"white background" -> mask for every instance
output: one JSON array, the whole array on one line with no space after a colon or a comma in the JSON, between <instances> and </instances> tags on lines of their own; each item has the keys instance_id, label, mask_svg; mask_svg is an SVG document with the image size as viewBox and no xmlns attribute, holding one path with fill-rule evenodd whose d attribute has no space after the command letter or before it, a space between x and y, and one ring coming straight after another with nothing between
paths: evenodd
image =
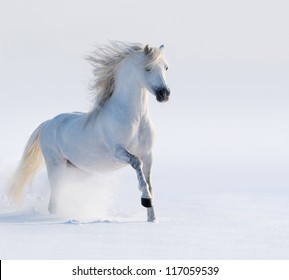
<instances>
[{"instance_id":1,"label":"white background","mask_svg":"<svg viewBox=\"0 0 289 280\"><path fill-rule=\"evenodd\" d=\"M288 1L271 1L182 1L112 1L34 1L0 0L0 84L1 104L0 191L2 195L0 212L0 258L101 259L159 259L285 259L289 257L288 187L289 153L289 110L289 35ZM139 204L139 196L134 172L128 168L120 175L113 175L109 180L118 181L116 198L100 205L96 222L79 226L67 225L62 218L48 216L46 210L49 189L44 171L36 180L33 192L27 195L27 207L17 212L9 207L4 194L6 183L18 161L28 137L39 123L63 112L88 110L90 105L88 87L91 77L90 67L84 58L98 44L106 44L108 40L148 43L153 46L164 44L169 66L168 81L172 91L170 103L160 104L151 97L150 108L157 131L154 172L155 202L160 222L154 225L144 223L146 214ZM91 196L83 194L77 207L87 204ZM98 195L109 196L116 191L110 187L108 192L97 191Z\"/></svg>"},{"instance_id":2,"label":"white background","mask_svg":"<svg viewBox=\"0 0 289 280\"><path fill-rule=\"evenodd\" d=\"M35 280L40 278L45 280L53 278L57 276L62 279L94 279L97 277L103 279L110 279L113 277L120 280L133 278L137 279L159 279L161 275L161 279L181 279L195 277L201 280L206 279L225 280L236 279L236 280L261 278L266 279L276 278L279 280L284 280L288 279L288 261L201 261L132 261L81 261L3 261L2 266L2 275L4 280L12 280L16 278L20 278L27 275L31 280ZM134 273L137 269L155 269L157 273L156 276L72 276L72 270L77 269L78 265L82 269L111 269L114 267L117 269L125 269L129 266ZM166 275L166 267L170 267L170 274L173 267L205 267L205 269L209 267L219 267L219 272L213 276L199 274L198 276L180 275Z\"/></svg>"}]
</instances>

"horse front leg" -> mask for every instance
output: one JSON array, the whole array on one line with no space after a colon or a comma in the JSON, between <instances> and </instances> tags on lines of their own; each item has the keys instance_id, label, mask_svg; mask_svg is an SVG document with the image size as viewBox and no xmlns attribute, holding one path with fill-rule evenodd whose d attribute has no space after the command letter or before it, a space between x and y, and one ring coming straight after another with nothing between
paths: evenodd
<instances>
[{"instance_id":1,"label":"horse front leg","mask_svg":"<svg viewBox=\"0 0 289 280\"><path fill-rule=\"evenodd\" d=\"M126 149L122 148L118 148L116 152L116 157L123 162L130 164L136 171L138 180L139 182L139 188L142 193L141 199L141 203L144 207L148 208L148 221L151 222L155 220L155 217L152 202L152 195L149 189L149 185L146 180L143 169L143 164L142 160L138 157L128 152Z\"/></svg>"},{"instance_id":2,"label":"horse front leg","mask_svg":"<svg viewBox=\"0 0 289 280\"><path fill-rule=\"evenodd\" d=\"M151 182L151 173L152 159L152 155L151 153L147 155L143 157L142 156L143 166L143 170L146 181L149 187L149 191L153 199L153 190ZM148 207L147 210L147 217L148 221L155 221L156 219L156 217L153 205L152 203L152 207Z\"/></svg>"}]
</instances>

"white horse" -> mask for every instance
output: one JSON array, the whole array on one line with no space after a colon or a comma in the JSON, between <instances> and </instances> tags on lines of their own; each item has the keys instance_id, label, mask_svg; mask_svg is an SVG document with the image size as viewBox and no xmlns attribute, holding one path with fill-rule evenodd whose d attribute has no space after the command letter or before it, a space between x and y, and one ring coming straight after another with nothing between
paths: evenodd
<instances>
[{"instance_id":1,"label":"white horse","mask_svg":"<svg viewBox=\"0 0 289 280\"><path fill-rule=\"evenodd\" d=\"M99 48L88 58L94 68L94 75L95 103L91 111L87 113L71 113L61 114L41 124L32 134L26 146L23 156L10 185L10 196L17 201L22 199L25 185L31 180L36 172L45 162L51 189L51 195L48 209L50 213L55 213L57 209L57 191L64 177L66 168L71 166L89 173L115 170L130 164L135 169L138 179L142 205L147 208L147 220L153 222L156 218L152 200L151 170L152 160L152 147L154 139L154 131L148 109L148 92L152 93L160 103L168 100L170 92L166 82L166 72L168 68L163 51L163 45L159 48L152 48L146 45L112 42L108 45Z\"/></svg>"}]
</instances>

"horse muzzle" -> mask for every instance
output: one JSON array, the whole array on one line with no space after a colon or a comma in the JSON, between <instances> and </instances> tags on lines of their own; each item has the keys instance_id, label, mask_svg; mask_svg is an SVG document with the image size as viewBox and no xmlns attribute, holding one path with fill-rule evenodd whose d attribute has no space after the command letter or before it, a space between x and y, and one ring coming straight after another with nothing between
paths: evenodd
<instances>
[{"instance_id":1,"label":"horse muzzle","mask_svg":"<svg viewBox=\"0 0 289 280\"><path fill-rule=\"evenodd\" d=\"M170 93L170 89L166 87L162 87L164 88L160 88L156 89L155 93L157 101L160 102L165 102L169 100Z\"/></svg>"}]
</instances>

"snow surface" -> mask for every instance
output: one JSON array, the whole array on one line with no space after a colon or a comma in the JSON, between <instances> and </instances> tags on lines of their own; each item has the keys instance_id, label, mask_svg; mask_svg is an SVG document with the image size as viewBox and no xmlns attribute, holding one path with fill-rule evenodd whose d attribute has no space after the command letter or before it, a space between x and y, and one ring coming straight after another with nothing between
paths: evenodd
<instances>
[{"instance_id":1,"label":"snow surface","mask_svg":"<svg viewBox=\"0 0 289 280\"><path fill-rule=\"evenodd\" d=\"M225 181L220 172L205 176L198 167L182 174L167 170L155 176L156 194L155 203L159 219L157 223L146 223L145 209L140 206L139 197L133 172L129 168L122 174L114 175L118 181L112 183L113 187L105 192L102 198L89 196L87 191L87 198L82 197L82 202L86 205L93 202L102 203L97 209L96 218L90 217L86 219L88 213L75 201L78 210L72 211L64 217L50 216L46 210L48 191L35 189L26 195L26 209L12 212L3 196L1 201L0 228L0 259L6 259L289 259L289 219L288 188L280 183L271 188L271 180L266 182L266 173L261 181L256 182L256 177L251 176L252 185L244 183L244 168L240 174L231 174ZM45 172L36 181L45 181ZM80 211L83 211L81 219L74 219L75 215L79 218ZM103 203L104 196L111 197ZM69 204L74 198L70 198L65 202ZM159 167L160 171L167 166ZM233 170L225 170L229 173Z\"/></svg>"}]
</instances>

